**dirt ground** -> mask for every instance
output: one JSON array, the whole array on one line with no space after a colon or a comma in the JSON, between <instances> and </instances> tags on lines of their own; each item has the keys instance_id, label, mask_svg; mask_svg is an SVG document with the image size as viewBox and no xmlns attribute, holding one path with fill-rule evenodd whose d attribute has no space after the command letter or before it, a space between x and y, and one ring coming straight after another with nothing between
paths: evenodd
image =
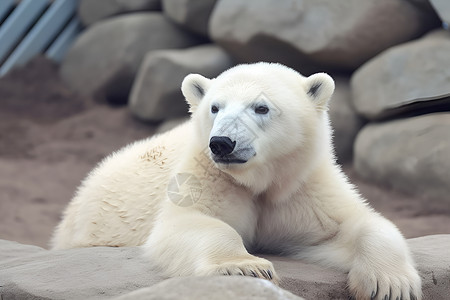
<instances>
[{"instance_id":1,"label":"dirt ground","mask_svg":"<svg viewBox=\"0 0 450 300\"><path fill-rule=\"evenodd\" d=\"M152 135L156 127L133 119L126 107L113 107L86 99L71 92L58 80L57 67L43 58L38 58L24 68L15 71L0 79L0 238L46 247L54 227L58 223L62 211L69 201L80 182L88 172L97 162L110 153L135 140ZM441 214L431 213L426 201L416 198L396 193L387 189L361 180L354 173L350 164L343 166L346 172L375 209L397 224L406 237L415 237L432 234L450 233L450 214L443 212Z\"/></svg>"}]
</instances>

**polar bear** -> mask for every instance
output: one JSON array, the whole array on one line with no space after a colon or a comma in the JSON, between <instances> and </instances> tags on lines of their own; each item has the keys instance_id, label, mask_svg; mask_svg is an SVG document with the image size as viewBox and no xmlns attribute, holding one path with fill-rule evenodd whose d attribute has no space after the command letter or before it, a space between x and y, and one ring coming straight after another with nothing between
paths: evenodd
<instances>
[{"instance_id":1,"label":"polar bear","mask_svg":"<svg viewBox=\"0 0 450 300\"><path fill-rule=\"evenodd\" d=\"M421 299L421 281L404 239L397 228L371 208L348 181L335 161L327 108L335 83L329 75L320 73L305 77L290 68L274 63L257 63L235 66L212 80L197 74L189 74L182 83L182 91L190 107L191 119L171 131L130 145L106 158L85 179L65 212L52 241L54 249L96 246L141 246L149 260L169 276L244 275L264 278L276 283L278 278L271 262L249 253L271 253L323 264L348 272L348 288L357 299Z\"/></svg>"}]
</instances>

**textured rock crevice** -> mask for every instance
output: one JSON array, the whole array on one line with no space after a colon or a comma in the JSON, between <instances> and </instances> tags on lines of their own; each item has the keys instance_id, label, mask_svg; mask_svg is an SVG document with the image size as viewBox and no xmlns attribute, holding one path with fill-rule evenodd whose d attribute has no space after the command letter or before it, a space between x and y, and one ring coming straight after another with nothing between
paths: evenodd
<instances>
[{"instance_id":1,"label":"textured rock crevice","mask_svg":"<svg viewBox=\"0 0 450 300\"><path fill-rule=\"evenodd\" d=\"M448 83L450 79L450 32L439 30L431 33L420 39L394 47L373 58L354 73L351 80L352 96L356 110L365 117L372 120L378 120L388 118L393 118L399 115L425 109L432 110L435 105L446 105L450 109L450 87Z\"/></svg>"}]
</instances>

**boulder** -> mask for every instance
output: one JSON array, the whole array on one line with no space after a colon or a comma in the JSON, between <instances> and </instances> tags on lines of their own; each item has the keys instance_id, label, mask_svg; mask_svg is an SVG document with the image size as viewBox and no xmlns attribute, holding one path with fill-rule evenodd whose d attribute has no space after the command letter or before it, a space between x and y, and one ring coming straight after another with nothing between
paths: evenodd
<instances>
[{"instance_id":1,"label":"boulder","mask_svg":"<svg viewBox=\"0 0 450 300\"><path fill-rule=\"evenodd\" d=\"M208 36L208 25L210 17L217 0L204 0L200 1L192 0L163 0L162 3L164 13L172 20L183 27L203 36Z\"/></svg>"},{"instance_id":2,"label":"boulder","mask_svg":"<svg viewBox=\"0 0 450 300\"><path fill-rule=\"evenodd\" d=\"M416 38L438 24L436 15L420 9L409 1L393 0L350 0L346 1L324 0L286 0L281 6L278 0L251 0L247 1L233 0L221 0L215 6L209 25L211 38L221 45L240 61L256 61L263 60L284 63L306 73L317 70L330 69L353 70L380 52L392 46Z\"/></svg>"},{"instance_id":3,"label":"boulder","mask_svg":"<svg viewBox=\"0 0 450 300\"><path fill-rule=\"evenodd\" d=\"M423 213L450 213L450 162L449 158L450 148L450 112L424 115L411 118L396 120L388 122L368 125L363 128L358 135L355 143L354 168L359 175L367 180L389 186L396 190L417 196L424 199Z\"/></svg>"},{"instance_id":4,"label":"boulder","mask_svg":"<svg viewBox=\"0 0 450 300\"><path fill-rule=\"evenodd\" d=\"M432 235L408 240L408 243L412 251L422 282L423 299L431 300L450 299L450 256L448 253L450 245L450 235L446 234L442 234L440 235ZM438 260L442 258L442 262Z\"/></svg>"},{"instance_id":5,"label":"boulder","mask_svg":"<svg viewBox=\"0 0 450 300\"><path fill-rule=\"evenodd\" d=\"M161 9L161 0L81 0L78 7L78 15L81 21L84 26L89 26L105 18L117 15L131 12L152 10L152 11Z\"/></svg>"},{"instance_id":6,"label":"boulder","mask_svg":"<svg viewBox=\"0 0 450 300\"><path fill-rule=\"evenodd\" d=\"M233 65L232 61L225 51L219 47L214 45L208 45L179 50L152 51L146 56L133 85L132 91L130 96L129 105L131 112L136 116L141 119L155 122L177 117L186 116L188 112L188 107L181 92L181 83L185 76L191 73L198 73L206 77L212 78L216 76Z\"/></svg>"},{"instance_id":7,"label":"boulder","mask_svg":"<svg viewBox=\"0 0 450 300\"><path fill-rule=\"evenodd\" d=\"M335 83L336 87L330 103L330 108L329 112L330 116L330 120L334 131L333 137L337 158L342 163L351 160L353 153L353 145L357 134L363 125L363 121L354 108L351 98L349 79L345 77L335 77Z\"/></svg>"},{"instance_id":8,"label":"boulder","mask_svg":"<svg viewBox=\"0 0 450 300\"><path fill-rule=\"evenodd\" d=\"M142 60L149 51L158 49L185 48L198 44L199 40L191 34L187 33L169 21L160 13L150 12L146 13L137 13L120 16L101 21L90 27L81 34L69 51L62 63L60 73L63 79L73 90L86 95L93 95L97 98L102 99L106 98L109 102L121 103L126 102L133 81Z\"/></svg>"},{"instance_id":9,"label":"boulder","mask_svg":"<svg viewBox=\"0 0 450 300\"><path fill-rule=\"evenodd\" d=\"M268 281L247 277L214 277L182 278L165 279L157 271L153 270L141 255L140 247L111 248L101 247L48 251L38 247L23 245L8 241L0 240L0 295L5 299L109 299L116 297L122 299L300 299L298 296L308 299L348 299L349 294L346 290L346 273L287 258L272 256L264 256L272 261L281 279L281 289ZM450 246L450 235L434 235L408 240L410 246L423 282L424 299L447 299L450 292L448 267L450 263L448 252Z\"/></svg>"},{"instance_id":10,"label":"boulder","mask_svg":"<svg viewBox=\"0 0 450 300\"><path fill-rule=\"evenodd\" d=\"M2 240L0 244L0 295L5 299L82 299L101 298L106 299L141 288L153 285L164 279L152 270L149 265L141 255L139 248L109 248L105 247L83 248L59 251L48 251L38 247L32 253L29 248L26 256L19 252L13 258L9 254L6 258L3 253L12 249L19 250L23 247L31 247Z\"/></svg>"},{"instance_id":11,"label":"boulder","mask_svg":"<svg viewBox=\"0 0 450 300\"><path fill-rule=\"evenodd\" d=\"M18 258L27 256L41 252L45 252L46 250L40 247L32 245L26 245L18 243L0 239L0 262Z\"/></svg>"},{"instance_id":12,"label":"boulder","mask_svg":"<svg viewBox=\"0 0 450 300\"><path fill-rule=\"evenodd\" d=\"M450 85L448 84L450 76L450 32L443 30L437 30L420 39L391 48L372 59L355 72L351 80L351 84L354 104L357 111L368 119L375 120L392 117L405 113L416 113L421 110L437 110L450 108Z\"/></svg>"},{"instance_id":13,"label":"boulder","mask_svg":"<svg viewBox=\"0 0 450 300\"><path fill-rule=\"evenodd\" d=\"M181 299L204 300L230 300L228 299L241 300L255 299L262 300L299 300L303 299L287 291L280 288L265 280L246 277L229 276L231 277L209 277L203 278L193 277L168 279L151 287L140 289L116 298L113 300L177 300Z\"/></svg>"}]
</instances>

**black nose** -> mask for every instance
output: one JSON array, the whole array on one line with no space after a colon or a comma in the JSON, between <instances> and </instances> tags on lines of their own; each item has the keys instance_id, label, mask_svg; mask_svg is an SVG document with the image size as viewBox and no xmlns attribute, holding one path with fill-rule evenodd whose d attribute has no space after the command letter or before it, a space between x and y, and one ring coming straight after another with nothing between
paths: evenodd
<instances>
[{"instance_id":1,"label":"black nose","mask_svg":"<svg viewBox=\"0 0 450 300\"><path fill-rule=\"evenodd\" d=\"M223 156L231 153L235 147L236 143L236 141L233 142L230 138L223 136L215 136L210 139L210 143L209 146L212 152L216 155Z\"/></svg>"}]
</instances>

